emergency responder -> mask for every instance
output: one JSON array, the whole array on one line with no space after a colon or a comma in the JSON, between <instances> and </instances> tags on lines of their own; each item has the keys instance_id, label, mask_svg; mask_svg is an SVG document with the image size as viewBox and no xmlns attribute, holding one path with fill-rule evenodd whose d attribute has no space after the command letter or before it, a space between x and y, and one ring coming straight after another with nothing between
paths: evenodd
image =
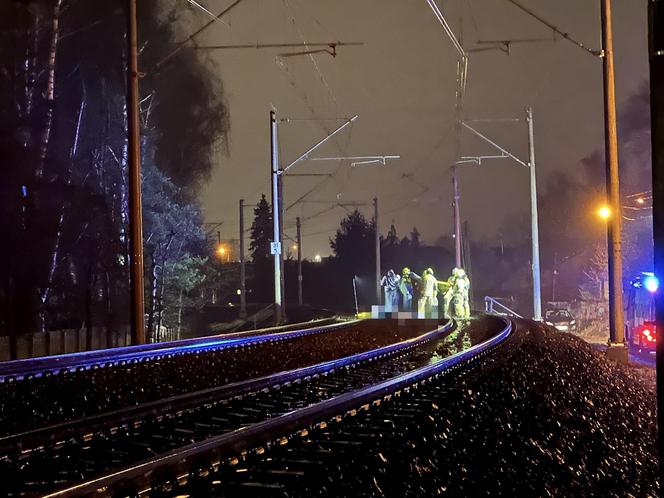
<instances>
[{"instance_id":1,"label":"emergency responder","mask_svg":"<svg viewBox=\"0 0 664 498\"><path fill-rule=\"evenodd\" d=\"M444 305L443 304L444 309L443 312L445 318L451 318L451 304L455 294L455 284L458 274L459 268L454 268L451 275L447 280L444 285L446 289L443 299Z\"/></svg>"},{"instance_id":2,"label":"emergency responder","mask_svg":"<svg viewBox=\"0 0 664 498\"><path fill-rule=\"evenodd\" d=\"M418 314L420 317L431 316L431 311L437 307L437 282L431 268L427 268L423 273L423 285L422 294L419 299L418 304Z\"/></svg>"},{"instance_id":3,"label":"emergency responder","mask_svg":"<svg viewBox=\"0 0 664 498\"><path fill-rule=\"evenodd\" d=\"M469 296L470 282L468 277L462 268L458 268L454 284L454 290L455 312L456 315L461 318L470 318Z\"/></svg>"},{"instance_id":4,"label":"emergency responder","mask_svg":"<svg viewBox=\"0 0 664 498\"><path fill-rule=\"evenodd\" d=\"M399 282L399 290L401 294L402 300L402 309L406 311L412 311L413 286L410 279L410 269L406 267L407 268L403 268L401 278Z\"/></svg>"},{"instance_id":5,"label":"emergency responder","mask_svg":"<svg viewBox=\"0 0 664 498\"><path fill-rule=\"evenodd\" d=\"M417 305L420 294L422 289L423 280L420 276L413 272L407 267L405 267L402 272L402 280L406 280L410 287L410 300L409 305L407 309L412 311L414 307L413 302Z\"/></svg>"},{"instance_id":6,"label":"emergency responder","mask_svg":"<svg viewBox=\"0 0 664 498\"><path fill-rule=\"evenodd\" d=\"M386 275L381 280L381 285L384 289L385 301L384 299L385 310L389 312L398 310L398 306L399 299L398 294L400 278L391 268Z\"/></svg>"}]
</instances>

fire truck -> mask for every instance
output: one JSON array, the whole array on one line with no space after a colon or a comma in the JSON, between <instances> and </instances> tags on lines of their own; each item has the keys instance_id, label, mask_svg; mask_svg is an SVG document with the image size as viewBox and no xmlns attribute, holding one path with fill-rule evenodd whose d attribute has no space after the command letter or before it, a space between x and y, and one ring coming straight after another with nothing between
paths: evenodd
<instances>
[{"instance_id":1,"label":"fire truck","mask_svg":"<svg viewBox=\"0 0 664 498\"><path fill-rule=\"evenodd\" d=\"M654 353L656 349L657 333L655 321L655 297L659 288L659 279L651 272L641 272L630 281L625 293L625 317L626 341L631 351L643 353Z\"/></svg>"}]
</instances>

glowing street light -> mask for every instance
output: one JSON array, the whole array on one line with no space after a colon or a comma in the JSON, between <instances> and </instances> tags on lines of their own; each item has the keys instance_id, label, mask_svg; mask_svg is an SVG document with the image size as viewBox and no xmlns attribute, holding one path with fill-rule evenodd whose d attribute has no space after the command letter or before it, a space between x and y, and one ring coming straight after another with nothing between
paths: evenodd
<instances>
[{"instance_id":1,"label":"glowing street light","mask_svg":"<svg viewBox=\"0 0 664 498\"><path fill-rule=\"evenodd\" d=\"M597 212L597 213L599 217L605 220L609 219L611 215L611 211L609 207L607 206L601 206Z\"/></svg>"},{"instance_id":2,"label":"glowing street light","mask_svg":"<svg viewBox=\"0 0 664 498\"><path fill-rule=\"evenodd\" d=\"M322 258L320 254L316 254L314 257L314 262L319 263L323 262L322 261Z\"/></svg>"},{"instance_id":3,"label":"glowing street light","mask_svg":"<svg viewBox=\"0 0 664 498\"><path fill-rule=\"evenodd\" d=\"M216 252L219 258L223 260L225 256L227 262L229 262L230 256L230 252L226 247L226 246L222 244L218 244L216 250Z\"/></svg>"}]
</instances>

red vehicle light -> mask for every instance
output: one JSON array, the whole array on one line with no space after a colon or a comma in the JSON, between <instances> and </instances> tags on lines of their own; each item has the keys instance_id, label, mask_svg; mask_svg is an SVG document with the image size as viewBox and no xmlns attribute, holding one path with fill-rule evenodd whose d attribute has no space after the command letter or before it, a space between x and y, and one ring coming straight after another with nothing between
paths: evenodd
<instances>
[{"instance_id":1,"label":"red vehicle light","mask_svg":"<svg viewBox=\"0 0 664 498\"><path fill-rule=\"evenodd\" d=\"M638 329L640 334L647 342L652 343L656 342L656 328L652 323L647 325L643 325Z\"/></svg>"}]
</instances>

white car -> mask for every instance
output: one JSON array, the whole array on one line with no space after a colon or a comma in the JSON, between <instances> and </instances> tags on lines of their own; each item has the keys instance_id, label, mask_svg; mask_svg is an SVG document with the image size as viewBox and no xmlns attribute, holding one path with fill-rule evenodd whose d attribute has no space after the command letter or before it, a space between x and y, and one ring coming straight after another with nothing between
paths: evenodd
<instances>
[{"instance_id":1,"label":"white car","mask_svg":"<svg viewBox=\"0 0 664 498\"><path fill-rule=\"evenodd\" d=\"M577 323L573 316L569 312L568 310L562 309L557 310L552 310L546 311L544 321L549 325L553 326L558 330L562 332L577 332Z\"/></svg>"}]
</instances>

